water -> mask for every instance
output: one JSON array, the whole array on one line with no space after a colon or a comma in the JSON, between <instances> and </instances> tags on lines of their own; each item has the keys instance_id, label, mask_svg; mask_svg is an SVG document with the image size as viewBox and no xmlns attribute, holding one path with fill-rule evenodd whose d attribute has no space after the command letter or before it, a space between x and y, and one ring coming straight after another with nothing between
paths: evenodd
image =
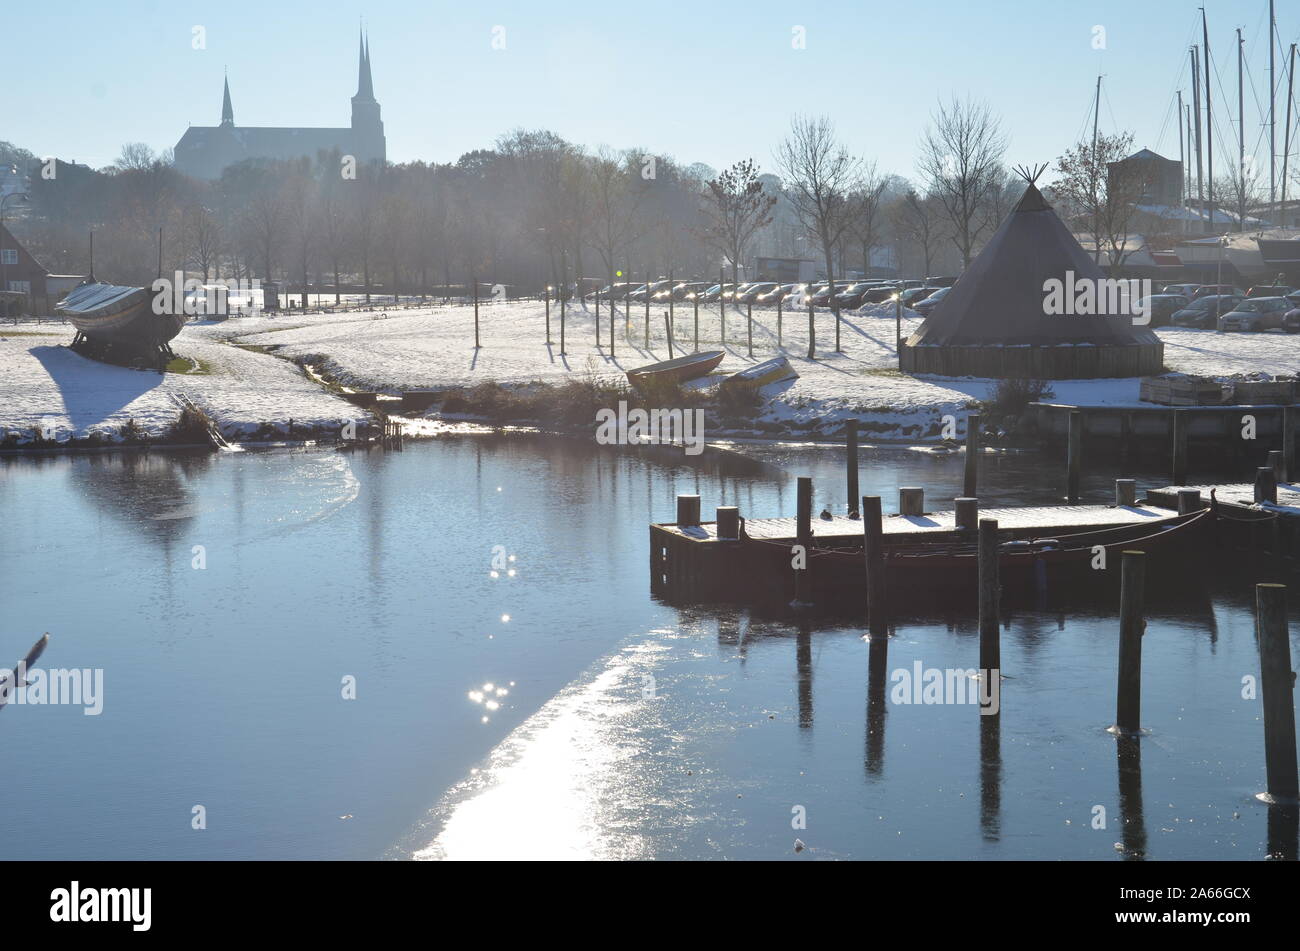
<instances>
[{"instance_id":1,"label":"water","mask_svg":"<svg viewBox=\"0 0 1300 951\"><path fill-rule=\"evenodd\" d=\"M1269 846L1259 702L1242 698L1242 678L1258 674L1249 572L1199 574L1152 596L1146 640L1140 774L1112 737L1117 622L1105 603L1054 601L1011 611L1003 637L1003 713L996 731L969 705L901 705L889 699L895 669L975 667L978 635L971 616L923 605L899 619L885 657L873 656L857 616L797 618L724 607L677 609L648 597L647 523L671 520L681 491L758 516L793 511L795 474L816 478L816 505L844 506L840 449L753 446L687 461L545 437L473 435L409 444L404 453L256 452L216 455L92 455L0 460L0 661L13 664L43 630L52 638L39 666L104 669L103 713L86 717L78 706L9 706L0 712L0 734L10 767L0 793L0 828L9 858L791 857L796 836L809 846L803 858L1263 858ZM932 502L956 495L962 458L883 448L865 451L861 491L895 501L898 484L923 485ZM1065 481L1034 456L990 455L983 460L981 496L992 501L1055 502ZM1106 500L1113 470L1086 475L1084 493ZM203 806L207 828L192 829L195 806Z\"/></svg>"}]
</instances>

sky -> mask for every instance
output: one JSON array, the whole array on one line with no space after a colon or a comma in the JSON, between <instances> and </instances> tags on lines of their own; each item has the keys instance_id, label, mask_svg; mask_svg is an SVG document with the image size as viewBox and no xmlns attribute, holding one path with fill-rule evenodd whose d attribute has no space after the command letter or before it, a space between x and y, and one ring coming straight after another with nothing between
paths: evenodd
<instances>
[{"instance_id":1,"label":"sky","mask_svg":"<svg viewBox=\"0 0 1300 951\"><path fill-rule=\"evenodd\" d=\"M1099 129L1134 131L1136 144L1178 159L1173 102L1178 88L1190 102L1187 47L1200 39L1200 8L1190 0L1093 0L1087 3L999 0L661 2L461 3L400 0L384 3L117 0L111 4L76 0L70 4L11 4L0 19L5 53L0 138L38 154L100 166L111 164L124 142L141 141L159 150L173 146L188 126L219 123L223 69L228 70L237 126L347 126L357 81L357 32L362 18L369 32L376 97L381 104L390 161L449 162L515 128L547 128L583 146L633 147L719 168L752 156L764 170L775 170L774 150L797 113L829 114L850 150L876 162L879 171L915 176L917 144L940 96L986 99L1005 124L1008 164L1049 163L1090 131L1096 76L1104 75ZM1234 136L1216 146L1216 165L1236 156L1236 27L1243 27L1247 62L1246 148L1267 168L1267 0L1205 0L1213 52L1216 131ZM1300 39L1300 2L1276 4L1282 49ZM1282 138L1285 56L1279 52L1278 141Z\"/></svg>"}]
</instances>

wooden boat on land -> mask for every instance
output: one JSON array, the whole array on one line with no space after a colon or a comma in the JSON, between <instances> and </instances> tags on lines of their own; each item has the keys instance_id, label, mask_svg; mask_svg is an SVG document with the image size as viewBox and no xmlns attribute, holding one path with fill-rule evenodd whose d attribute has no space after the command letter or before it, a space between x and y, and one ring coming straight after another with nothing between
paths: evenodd
<instances>
[{"instance_id":1,"label":"wooden boat on land","mask_svg":"<svg viewBox=\"0 0 1300 951\"><path fill-rule=\"evenodd\" d=\"M123 344L162 347L179 333L187 319L185 314L156 314L152 305L154 294L148 288L120 286L103 283L90 283L75 288L58 304L57 311L67 317L76 329L88 338Z\"/></svg>"},{"instance_id":2,"label":"wooden boat on land","mask_svg":"<svg viewBox=\"0 0 1300 951\"><path fill-rule=\"evenodd\" d=\"M77 331L71 348L89 357L132 366L154 365L161 369L173 356L169 342L177 336L187 321L186 313L155 313L154 292L147 288L114 285L99 282L83 284L71 291L57 306L57 313L67 317Z\"/></svg>"},{"instance_id":3,"label":"wooden boat on land","mask_svg":"<svg viewBox=\"0 0 1300 951\"><path fill-rule=\"evenodd\" d=\"M1092 569L1104 550L1104 566L1117 571L1124 550L1136 550L1168 557L1195 551L1190 545L1214 517L1211 508L1196 512L1153 519L1141 523L1083 531L1072 534L1042 534L1042 529L1000 531L1000 573L1004 585L1044 582L1048 571L1055 573ZM884 562L889 585L894 586L972 584L978 573L978 542L974 532L941 532L920 540L915 536L892 543L888 534L884 539ZM815 533L807 561L815 589L862 592L866 573L863 545L817 548ZM778 576L790 576L790 540L743 538L753 571L779 572Z\"/></svg>"},{"instance_id":4,"label":"wooden boat on land","mask_svg":"<svg viewBox=\"0 0 1300 951\"><path fill-rule=\"evenodd\" d=\"M784 355L751 366L722 380L721 387L728 389L745 390L757 390L768 384L787 380L798 379L798 374Z\"/></svg>"},{"instance_id":5,"label":"wooden boat on land","mask_svg":"<svg viewBox=\"0 0 1300 951\"><path fill-rule=\"evenodd\" d=\"M708 374L721 362L725 355L724 350L691 353L685 356L629 370L626 374L630 384L634 386L647 383L651 384L680 383L699 378Z\"/></svg>"}]
</instances>

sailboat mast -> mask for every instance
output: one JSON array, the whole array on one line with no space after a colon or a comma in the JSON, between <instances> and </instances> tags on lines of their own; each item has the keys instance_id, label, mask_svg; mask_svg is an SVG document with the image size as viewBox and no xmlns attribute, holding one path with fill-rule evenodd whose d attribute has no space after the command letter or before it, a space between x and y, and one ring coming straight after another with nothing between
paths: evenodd
<instances>
[{"instance_id":1,"label":"sailboat mast","mask_svg":"<svg viewBox=\"0 0 1300 951\"><path fill-rule=\"evenodd\" d=\"M1094 263L1100 264L1100 214L1099 177L1100 173L1097 150L1098 142L1098 128L1100 93L1102 78L1099 74L1096 86L1094 109L1094 116L1092 150L1094 219Z\"/></svg>"},{"instance_id":2,"label":"sailboat mast","mask_svg":"<svg viewBox=\"0 0 1300 951\"><path fill-rule=\"evenodd\" d=\"M1180 183L1181 189L1181 197L1180 206L1185 207L1186 199L1187 167L1185 146L1186 142L1182 127L1184 111L1182 99L1182 91L1180 88L1177 92L1177 121L1179 128L1180 166L1183 172Z\"/></svg>"},{"instance_id":3,"label":"sailboat mast","mask_svg":"<svg viewBox=\"0 0 1300 951\"><path fill-rule=\"evenodd\" d=\"M1276 50L1274 0L1269 0L1269 85L1270 101L1269 105L1270 145L1270 203L1274 217L1276 217L1276 144L1275 138L1276 124L1275 93L1276 88L1275 73L1275 54Z\"/></svg>"},{"instance_id":4,"label":"sailboat mast","mask_svg":"<svg viewBox=\"0 0 1300 951\"><path fill-rule=\"evenodd\" d=\"M1244 223L1247 200L1246 189L1244 131L1244 97L1243 76L1244 42L1241 28L1237 28L1238 50L1238 106L1239 128L1239 158L1238 231L1244 230Z\"/></svg>"},{"instance_id":5,"label":"sailboat mast","mask_svg":"<svg viewBox=\"0 0 1300 951\"><path fill-rule=\"evenodd\" d=\"M1200 77L1198 53L1198 47L1194 45L1190 50L1192 79L1193 85L1193 111L1195 122L1195 144L1196 162L1197 194L1198 206L1204 207L1203 155L1202 144L1200 91Z\"/></svg>"},{"instance_id":6,"label":"sailboat mast","mask_svg":"<svg viewBox=\"0 0 1300 951\"><path fill-rule=\"evenodd\" d=\"M1215 206L1214 197L1213 164L1212 100L1210 71L1211 61L1211 50L1208 38L1208 28L1205 10L1202 6L1204 61L1204 78L1206 121L1207 202L1208 210L1207 227L1211 233L1214 229Z\"/></svg>"},{"instance_id":7,"label":"sailboat mast","mask_svg":"<svg viewBox=\"0 0 1300 951\"><path fill-rule=\"evenodd\" d=\"M1289 53L1288 87L1284 143L1281 182L1281 213L1284 223L1286 212L1286 199L1291 130L1292 106L1294 91L1296 44L1292 42ZM1275 224L1278 223L1274 214Z\"/></svg>"}]
</instances>

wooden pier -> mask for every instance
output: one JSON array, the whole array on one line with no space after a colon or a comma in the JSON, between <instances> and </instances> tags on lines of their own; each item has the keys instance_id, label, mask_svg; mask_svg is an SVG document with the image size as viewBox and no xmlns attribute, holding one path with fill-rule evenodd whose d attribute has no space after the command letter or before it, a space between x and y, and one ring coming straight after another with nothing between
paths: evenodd
<instances>
[{"instance_id":1,"label":"wooden pier","mask_svg":"<svg viewBox=\"0 0 1300 951\"><path fill-rule=\"evenodd\" d=\"M820 552L862 549L864 545L864 521L841 515L811 520L807 537L801 533L798 517L741 520L735 509L718 509L719 518L710 522L699 521L698 497L679 497L678 522L650 525L650 568L652 592L671 600L759 600L758 594L784 591L797 573L793 570L780 571L781 558L767 558L760 564L746 554L755 541L786 549L785 566L798 555L794 547L803 544L811 557ZM1154 532L1171 513L1163 508L1138 502L1130 505L1064 505L976 509L976 499L959 500L970 504L966 511L947 510L914 515L886 515L880 520L885 555L918 542L951 542L955 545L975 544L978 520L996 520L1000 541L1070 535L1151 524ZM935 576L933 582L939 586L945 579ZM865 592L865 560L862 569Z\"/></svg>"}]
</instances>

